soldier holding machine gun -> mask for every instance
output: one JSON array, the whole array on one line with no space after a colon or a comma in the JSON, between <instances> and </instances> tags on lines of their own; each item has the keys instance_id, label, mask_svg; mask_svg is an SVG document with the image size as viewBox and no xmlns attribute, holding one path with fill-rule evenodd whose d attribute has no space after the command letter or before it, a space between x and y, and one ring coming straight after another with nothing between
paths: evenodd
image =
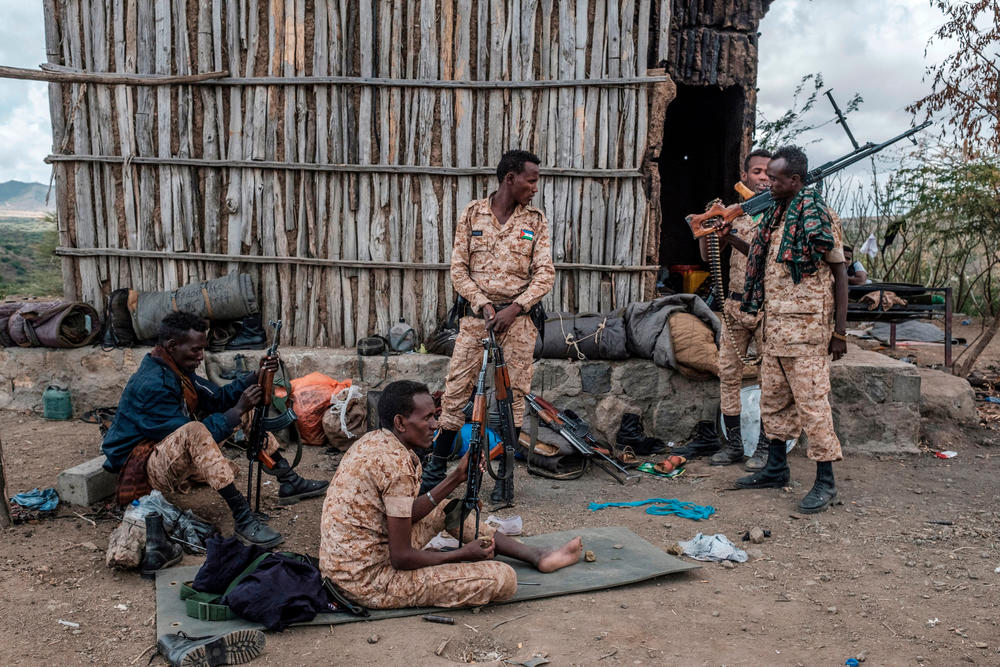
<instances>
[{"instance_id":1,"label":"soldier holding machine gun","mask_svg":"<svg viewBox=\"0 0 1000 667\"><path fill-rule=\"evenodd\" d=\"M818 463L815 483L797 509L809 513L823 510L838 496L831 463L843 459L840 443L834 430L830 402L830 353L836 361L846 353L847 279L840 228L817 189L806 187L807 157L797 146L778 149L766 167L775 206L767 209L747 248L746 241L732 240L737 249L748 249L747 266L740 311L753 315L764 312L761 376L761 418L768 441L768 458L762 470L737 480L736 486L743 489L784 487L791 479L786 452L786 440L799 437L803 430L808 436L807 456Z\"/></svg>"},{"instance_id":2,"label":"soldier holding machine gun","mask_svg":"<svg viewBox=\"0 0 1000 667\"><path fill-rule=\"evenodd\" d=\"M476 606L513 597L518 585L514 569L492 558L498 554L525 561L544 574L577 563L583 549L579 536L557 548L542 549L525 545L484 525L476 526L476 514L462 512L466 501L455 499L443 507L442 502L473 473L473 482L465 489L468 502L475 503L485 461L469 457L475 451L481 454L485 448L473 448L446 477L428 491L419 493L422 470L416 452L429 450L437 424L434 403L426 384L406 380L389 383L380 395L378 410L381 429L364 434L345 454L327 492L321 518L320 568L351 600L370 608L398 608L416 606ZM468 541L452 551L431 551L422 549L443 528L456 537L461 533Z\"/></svg>"}]
</instances>

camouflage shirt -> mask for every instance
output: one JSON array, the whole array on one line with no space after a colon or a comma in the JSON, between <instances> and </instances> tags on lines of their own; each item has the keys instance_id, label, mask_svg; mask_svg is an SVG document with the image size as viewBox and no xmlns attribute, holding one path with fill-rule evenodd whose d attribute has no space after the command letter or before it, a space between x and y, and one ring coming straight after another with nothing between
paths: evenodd
<instances>
[{"instance_id":1,"label":"camouflage shirt","mask_svg":"<svg viewBox=\"0 0 1000 667\"><path fill-rule=\"evenodd\" d=\"M487 198L471 202L463 211L457 224L451 262L451 278L456 290L471 303L477 313L488 303L517 302L525 312L543 298L553 287L555 275L548 222L541 210L531 206L518 206L502 226L491 210L492 194Z\"/></svg>"},{"instance_id":2,"label":"camouflage shirt","mask_svg":"<svg viewBox=\"0 0 1000 667\"><path fill-rule=\"evenodd\" d=\"M728 298L730 292L742 293L746 275L747 256L733 248L730 257L728 285L725 297ZM748 243L752 243L754 235L761 218L760 214L754 217L744 214L733 220L731 234Z\"/></svg>"},{"instance_id":3,"label":"camouflage shirt","mask_svg":"<svg viewBox=\"0 0 1000 667\"><path fill-rule=\"evenodd\" d=\"M416 455L405 447L389 430L382 429L364 434L347 452L339 465L327 492L321 516L320 569L335 582L346 580L356 586L373 581L390 559L388 540L388 517L406 518L411 516L413 502L418 494L422 470Z\"/></svg>"},{"instance_id":4,"label":"camouflage shirt","mask_svg":"<svg viewBox=\"0 0 1000 667\"><path fill-rule=\"evenodd\" d=\"M787 265L777 261L781 235L775 232L769 245L764 275L764 352L769 355L792 357L815 355L826 356L834 324L834 280L830 265L844 262L841 222L836 214L830 211L833 221L832 228L834 247L826 253L816 272L804 275L800 283L794 283Z\"/></svg>"}]
</instances>

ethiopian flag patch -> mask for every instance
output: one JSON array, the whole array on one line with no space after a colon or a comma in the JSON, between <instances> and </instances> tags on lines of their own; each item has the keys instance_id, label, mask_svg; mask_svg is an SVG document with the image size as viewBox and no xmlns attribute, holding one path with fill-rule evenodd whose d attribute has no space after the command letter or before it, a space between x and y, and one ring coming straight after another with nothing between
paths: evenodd
<instances>
[{"instance_id":1,"label":"ethiopian flag patch","mask_svg":"<svg viewBox=\"0 0 1000 667\"><path fill-rule=\"evenodd\" d=\"M530 229L522 229L520 234L519 240L526 240L533 241L534 235L534 231Z\"/></svg>"}]
</instances>

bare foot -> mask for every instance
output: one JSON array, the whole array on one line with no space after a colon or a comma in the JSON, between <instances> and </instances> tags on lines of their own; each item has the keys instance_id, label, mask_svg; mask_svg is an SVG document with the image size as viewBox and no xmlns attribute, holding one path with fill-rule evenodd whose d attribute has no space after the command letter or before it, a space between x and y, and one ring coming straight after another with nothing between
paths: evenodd
<instances>
[{"instance_id":1,"label":"bare foot","mask_svg":"<svg viewBox=\"0 0 1000 667\"><path fill-rule=\"evenodd\" d=\"M582 550L582 538L577 536L559 548L553 548L544 552L538 561L536 568L539 572L549 573L573 564L579 561Z\"/></svg>"}]
</instances>

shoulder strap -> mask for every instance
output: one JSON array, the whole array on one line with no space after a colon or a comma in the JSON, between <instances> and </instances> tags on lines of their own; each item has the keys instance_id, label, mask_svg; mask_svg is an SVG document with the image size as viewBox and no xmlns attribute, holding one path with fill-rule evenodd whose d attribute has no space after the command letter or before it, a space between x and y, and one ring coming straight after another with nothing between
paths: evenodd
<instances>
[{"instance_id":1,"label":"shoulder strap","mask_svg":"<svg viewBox=\"0 0 1000 667\"><path fill-rule=\"evenodd\" d=\"M261 555L253 561L236 577L232 581L222 595L212 593L196 591L191 585L192 582L186 582L182 584L179 595L186 605L186 613L189 617L206 621L217 621L230 620L237 617L228 605L220 604L219 600L234 589L241 581L258 569L262 561L272 554L268 552Z\"/></svg>"}]
</instances>

